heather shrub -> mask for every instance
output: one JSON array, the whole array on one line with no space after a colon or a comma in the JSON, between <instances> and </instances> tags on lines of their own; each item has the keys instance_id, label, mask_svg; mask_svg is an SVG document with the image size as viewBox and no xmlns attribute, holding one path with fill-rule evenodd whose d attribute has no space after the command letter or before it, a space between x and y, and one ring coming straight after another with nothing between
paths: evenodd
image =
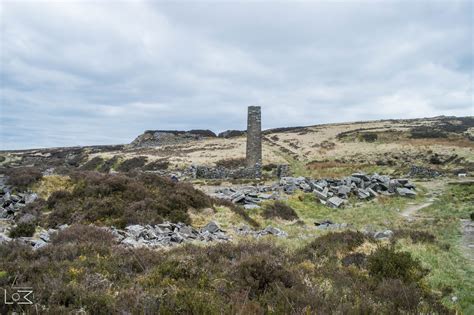
<instances>
[{"instance_id":1,"label":"heather shrub","mask_svg":"<svg viewBox=\"0 0 474 315\"><path fill-rule=\"evenodd\" d=\"M246 164L246 159L244 158L228 158L230 159L226 159L220 160L216 162L215 163L217 167L222 167L230 169L236 169L234 168L244 167Z\"/></svg>"},{"instance_id":2,"label":"heather shrub","mask_svg":"<svg viewBox=\"0 0 474 315\"><path fill-rule=\"evenodd\" d=\"M378 135L375 133L363 133L360 135L360 139L363 141L368 142L374 142L378 139Z\"/></svg>"},{"instance_id":3,"label":"heather shrub","mask_svg":"<svg viewBox=\"0 0 474 315\"><path fill-rule=\"evenodd\" d=\"M337 253L340 252L350 251L363 244L363 242L369 238L360 232L350 231L346 231L342 233L331 232L315 239L300 250L298 254L302 259L314 259L326 257L330 257L335 258Z\"/></svg>"},{"instance_id":4,"label":"heather shrub","mask_svg":"<svg viewBox=\"0 0 474 315\"><path fill-rule=\"evenodd\" d=\"M191 223L187 212L189 208L199 209L212 207L212 200L202 192L195 189L189 184L183 183L175 183L168 179L151 174L144 174L133 177L122 175L104 175L97 173L82 172L70 175L75 187L71 192L63 191L54 192L47 201L47 208L51 211L47 220L49 226L55 226L66 223L90 223L114 225L122 227L129 224L153 224L166 220L177 222Z\"/></svg>"},{"instance_id":5,"label":"heather shrub","mask_svg":"<svg viewBox=\"0 0 474 315\"><path fill-rule=\"evenodd\" d=\"M431 233L426 231L419 230L403 229L397 229L399 230L394 230L394 237L392 238L392 242L395 242L397 239L402 238L410 238L413 242L414 243L433 243L436 241L436 237Z\"/></svg>"},{"instance_id":6,"label":"heather shrub","mask_svg":"<svg viewBox=\"0 0 474 315\"><path fill-rule=\"evenodd\" d=\"M370 275L378 279L399 279L406 283L417 282L427 274L426 270L422 268L419 262L411 257L410 253L406 252L396 252L393 247L381 247L368 257L368 270Z\"/></svg>"},{"instance_id":7,"label":"heather shrub","mask_svg":"<svg viewBox=\"0 0 474 315\"><path fill-rule=\"evenodd\" d=\"M128 172L135 169L143 167L146 163L147 161L147 157L143 156L138 156L140 157L136 157L129 159L128 159L119 164L118 168L117 166L117 171L124 172Z\"/></svg>"},{"instance_id":8,"label":"heather shrub","mask_svg":"<svg viewBox=\"0 0 474 315\"><path fill-rule=\"evenodd\" d=\"M270 164L266 164L262 166L262 170L265 171L270 172L274 170L278 167L277 164L271 163Z\"/></svg>"},{"instance_id":9,"label":"heather shrub","mask_svg":"<svg viewBox=\"0 0 474 315\"><path fill-rule=\"evenodd\" d=\"M275 201L275 202L266 206L263 212L263 216L268 219L278 217L285 220L293 220L298 219L298 216L294 209L292 208L288 205L281 201Z\"/></svg>"},{"instance_id":10,"label":"heather shrub","mask_svg":"<svg viewBox=\"0 0 474 315\"><path fill-rule=\"evenodd\" d=\"M116 244L111 234L105 230L94 226L74 225L53 235L51 244L38 250L16 243L0 244L0 269L4 275L0 279L0 286L8 286L15 279L18 286L31 286L35 292L33 310L40 307L43 313L73 313L81 310L86 313L159 314L261 314L265 313L286 314L365 314L450 313L439 304L439 297L413 282L375 277L356 268L348 268L329 260L314 264L269 240L247 240L236 243L219 243L208 246L198 246L190 244L161 251L144 248L134 249L125 248ZM0 313L21 312L20 306L0 304ZM334 240L338 243L357 238L352 233L350 237L333 236L325 241ZM348 247L338 245L340 253L349 256ZM387 256L388 262L393 258Z\"/></svg>"},{"instance_id":11,"label":"heather shrub","mask_svg":"<svg viewBox=\"0 0 474 315\"><path fill-rule=\"evenodd\" d=\"M169 161L163 160L156 160L145 165L144 169L150 171L164 170L168 169L170 164Z\"/></svg>"},{"instance_id":12,"label":"heather shrub","mask_svg":"<svg viewBox=\"0 0 474 315\"><path fill-rule=\"evenodd\" d=\"M104 163L104 159L98 156L96 156L82 165L81 168L83 170L87 171L91 171L98 170L100 166Z\"/></svg>"},{"instance_id":13,"label":"heather shrub","mask_svg":"<svg viewBox=\"0 0 474 315\"><path fill-rule=\"evenodd\" d=\"M42 178L42 174L40 170L34 167L20 167L16 168L8 169L7 172L8 178L6 183L15 187L20 190L24 190L33 184L37 182Z\"/></svg>"},{"instance_id":14,"label":"heather shrub","mask_svg":"<svg viewBox=\"0 0 474 315\"><path fill-rule=\"evenodd\" d=\"M24 237L29 237L33 236L34 232L35 232L36 226L34 223L19 223L14 227L10 230L9 235L11 238Z\"/></svg>"},{"instance_id":15,"label":"heather shrub","mask_svg":"<svg viewBox=\"0 0 474 315\"><path fill-rule=\"evenodd\" d=\"M366 267L367 257L365 254L361 253L351 253L343 258L341 261L343 266L348 266L353 265L359 268Z\"/></svg>"}]
</instances>

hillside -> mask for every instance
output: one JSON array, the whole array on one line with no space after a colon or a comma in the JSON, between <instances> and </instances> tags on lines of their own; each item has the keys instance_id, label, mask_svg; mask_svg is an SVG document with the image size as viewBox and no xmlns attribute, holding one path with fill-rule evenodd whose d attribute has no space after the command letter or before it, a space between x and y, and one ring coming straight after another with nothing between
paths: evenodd
<instances>
[{"instance_id":1,"label":"hillside","mask_svg":"<svg viewBox=\"0 0 474 315\"><path fill-rule=\"evenodd\" d=\"M255 314L371 313L376 314L472 314L474 302L474 243L474 117L437 117L424 119L373 121L271 129L263 132L263 178L223 178L218 176L224 169L238 169L244 162L246 141L245 132L235 131L217 135L209 131L146 131L130 144L101 146L0 151L0 286L7 287L13 282L34 291L34 307L50 314L66 313ZM19 305L0 305L0 313L24 311ZM212 170L213 178L198 175L201 169Z\"/></svg>"}]
</instances>

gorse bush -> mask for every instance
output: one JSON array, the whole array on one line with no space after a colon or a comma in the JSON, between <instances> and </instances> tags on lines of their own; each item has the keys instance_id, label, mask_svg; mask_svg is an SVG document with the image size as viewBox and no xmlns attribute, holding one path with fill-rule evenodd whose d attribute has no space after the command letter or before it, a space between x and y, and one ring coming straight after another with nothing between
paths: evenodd
<instances>
[{"instance_id":1,"label":"gorse bush","mask_svg":"<svg viewBox=\"0 0 474 315\"><path fill-rule=\"evenodd\" d=\"M212 207L212 200L202 192L195 189L189 184L183 183L175 183L168 179L149 174L144 174L133 177L122 175L104 175L97 173L82 172L70 175L75 187L71 192L65 191L55 191L47 201L47 210L51 211L47 218L47 224L52 227L65 223L69 224L77 222L113 225L122 227L129 224L155 224L167 220L175 222L191 223L187 212L189 208L199 209Z\"/></svg>"}]
</instances>

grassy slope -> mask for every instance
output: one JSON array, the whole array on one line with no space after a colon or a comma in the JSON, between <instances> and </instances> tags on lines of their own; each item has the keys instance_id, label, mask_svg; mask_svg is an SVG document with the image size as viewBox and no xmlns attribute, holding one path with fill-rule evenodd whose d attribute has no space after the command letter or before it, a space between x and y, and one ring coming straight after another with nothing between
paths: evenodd
<instances>
[{"instance_id":1,"label":"grassy slope","mask_svg":"<svg viewBox=\"0 0 474 315\"><path fill-rule=\"evenodd\" d=\"M414 223L412 228L426 229L436 235L438 244L413 244L409 242L400 242L399 246L409 251L423 262L431 271L428 280L429 285L439 291L453 292L444 299L447 304L458 304L465 314L474 314L474 266L463 254L460 244L462 235L460 220L469 218L469 214L474 211L474 185L453 185L448 187L444 195L431 206L420 210L420 215L427 217ZM457 296L458 303L452 303L448 297Z\"/></svg>"},{"instance_id":2,"label":"grassy slope","mask_svg":"<svg viewBox=\"0 0 474 315\"><path fill-rule=\"evenodd\" d=\"M474 191L474 186L463 186L453 185L431 206L420 210L419 215L426 218L410 222L401 216L402 210L407 207L409 203L421 203L425 198L426 189L420 188L421 193L416 200L397 197L380 199L377 201L358 203L352 200L349 206L343 209L332 209L317 203L314 197L310 194L300 194L290 197L288 202L297 212L300 218L308 225L304 228L287 222L265 220L267 224L275 223L290 233L290 239L280 241L291 247L298 247L313 235L326 234L326 231L318 231L311 227L314 222L329 219L337 223L350 223L354 229L370 228L378 230L387 229L399 229L420 230L429 232L436 236L437 241L433 244L425 243L414 243L409 239L400 239L397 243L397 247L402 250L408 250L430 270L427 283L433 289L445 295L444 302L449 305L463 311L466 315L474 313L474 298L472 294L474 290L474 268L462 253L460 246L461 237L460 224L459 220L468 218L470 213L474 211L473 201ZM455 295L459 300L454 303L450 299Z\"/></svg>"}]
</instances>

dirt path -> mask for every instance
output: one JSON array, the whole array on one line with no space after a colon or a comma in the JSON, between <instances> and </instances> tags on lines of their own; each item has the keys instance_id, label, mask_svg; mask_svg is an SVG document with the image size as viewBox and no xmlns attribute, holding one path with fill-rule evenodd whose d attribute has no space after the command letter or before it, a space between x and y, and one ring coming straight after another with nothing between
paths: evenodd
<instances>
[{"instance_id":1,"label":"dirt path","mask_svg":"<svg viewBox=\"0 0 474 315\"><path fill-rule=\"evenodd\" d=\"M437 200L439 196L443 194L447 187L448 182L440 180L436 181L424 182L421 184L429 190L424 201L420 203L412 203L400 213L407 221L412 221L422 217L416 213L420 210L430 206ZM460 220L462 235L460 243L460 248L463 253L469 260L474 261L474 222L468 219ZM459 181L449 183L471 183L473 180L457 180ZM428 218L424 217L422 218L426 219Z\"/></svg>"},{"instance_id":2,"label":"dirt path","mask_svg":"<svg viewBox=\"0 0 474 315\"><path fill-rule=\"evenodd\" d=\"M423 182L422 185L428 189L428 194L427 192L426 199L421 203L408 203L409 206L402 211L401 215L409 221L413 221L418 217L417 212L420 210L432 205L434 201L438 199L438 198L444 191L446 187L446 182L441 180L432 180L434 181Z\"/></svg>"},{"instance_id":3,"label":"dirt path","mask_svg":"<svg viewBox=\"0 0 474 315\"><path fill-rule=\"evenodd\" d=\"M413 221L417 217L416 212L431 205L432 205L433 202L432 201L428 201L421 204L415 204L411 205L404 210L401 214L404 217L409 221Z\"/></svg>"}]
</instances>

